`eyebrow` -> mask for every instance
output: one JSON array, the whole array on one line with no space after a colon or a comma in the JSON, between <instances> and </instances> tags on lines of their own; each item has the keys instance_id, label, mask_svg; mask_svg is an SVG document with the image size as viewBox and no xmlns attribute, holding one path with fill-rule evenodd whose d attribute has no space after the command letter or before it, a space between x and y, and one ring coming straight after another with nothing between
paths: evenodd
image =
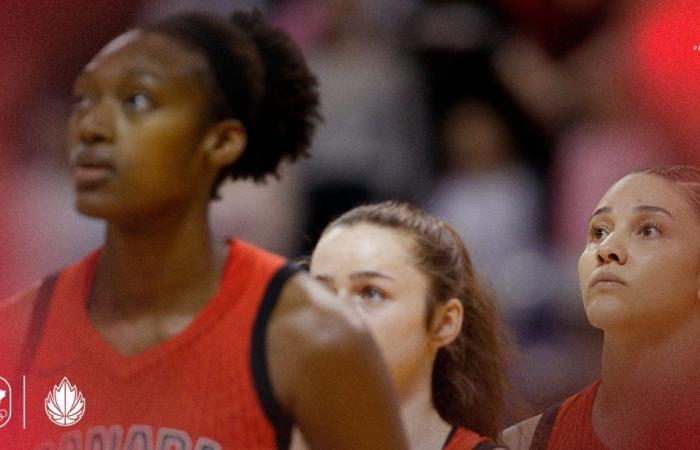
<instances>
[{"instance_id":1,"label":"eyebrow","mask_svg":"<svg viewBox=\"0 0 700 450\"><path fill-rule=\"evenodd\" d=\"M375 271L358 271L360 272L355 272L350 275L350 279L375 278L380 278L395 281L394 277ZM318 280L324 282L333 282L333 277L326 275L315 275L314 277Z\"/></svg>"},{"instance_id":2,"label":"eyebrow","mask_svg":"<svg viewBox=\"0 0 700 450\"><path fill-rule=\"evenodd\" d=\"M332 277L324 275L314 275L314 278L319 281L323 282L328 283L332 281Z\"/></svg>"},{"instance_id":3,"label":"eyebrow","mask_svg":"<svg viewBox=\"0 0 700 450\"><path fill-rule=\"evenodd\" d=\"M135 69L125 72L125 78L128 79L150 82L159 82L164 80L164 77L152 71L139 69Z\"/></svg>"},{"instance_id":4,"label":"eyebrow","mask_svg":"<svg viewBox=\"0 0 700 450\"><path fill-rule=\"evenodd\" d=\"M379 278L386 279L394 281L395 279L388 275L375 271L358 271L360 272L355 272L350 275L350 279L369 278Z\"/></svg>"},{"instance_id":5,"label":"eyebrow","mask_svg":"<svg viewBox=\"0 0 700 450\"><path fill-rule=\"evenodd\" d=\"M588 221L589 222L596 216L601 214L613 212L611 207L602 207L597 209L596 209L592 215L590 217Z\"/></svg>"},{"instance_id":6,"label":"eyebrow","mask_svg":"<svg viewBox=\"0 0 700 450\"><path fill-rule=\"evenodd\" d=\"M661 207L649 205L643 205L632 208L633 212L656 212L665 214L673 219L673 215L666 209ZM611 207L601 207L594 212L589 219L589 222L594 217L601 214L613 212Z\"/></svg>"}]
</instances>

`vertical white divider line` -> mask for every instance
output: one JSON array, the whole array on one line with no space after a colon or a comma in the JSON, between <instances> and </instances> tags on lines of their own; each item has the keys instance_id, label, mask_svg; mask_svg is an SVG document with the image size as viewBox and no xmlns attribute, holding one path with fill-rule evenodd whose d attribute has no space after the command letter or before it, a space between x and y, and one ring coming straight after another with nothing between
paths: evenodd
<instances>
[{"instance_id":1,"label":"vertical white divider line","mask_svg":"<svg viewBox=\"0 0 700 450\"><path fill-rule=\"evenodd\" d=\"M26 376L22 375L22 405L23 423L22 428L23 426L23 430L26 430Z\"/></svg>"}]
</instances>

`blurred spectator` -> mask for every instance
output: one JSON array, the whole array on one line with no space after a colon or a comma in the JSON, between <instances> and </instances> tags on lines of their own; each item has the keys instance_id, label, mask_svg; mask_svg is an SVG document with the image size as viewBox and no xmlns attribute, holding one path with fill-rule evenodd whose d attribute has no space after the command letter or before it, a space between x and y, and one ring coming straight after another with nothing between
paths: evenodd
<instances>
[{"instance_id":1,"label":"blurred spectator","mask_svg":"<svg viewBox=\"0 0 700 450\"><path fill-rule=\"evenodd\" d=\"M630 91L625 56L625 34L620 10L610 14L607 21L599 24L585 39L556 60L522 36L514 38L505 44L496 56L496 66L504 82L511 87L514 94L554 136L555 145L551 175L550 205L553 243L559 251L574 258L579 251L585 236L587 218L607 186L629 171L673 161L667 146L651 124L643 120L635 110L632 99L637 93Z\"/></svg>"},{"instance_id":2,"label":"blurred spectator","mask_svg":"<svg viewBox=\"0 0 700 450\"><path fill-rule=\"evenodd\" d=\"M486 99L506 117L512 129L512 137L518 158L540 173L545 171L549 159L548 144L540 129L534 127L531 119L513 98L494 71L491 62L493 51L497 49L506 35L499 10L495 8L493 2L454 0L429 0L422 3L413 16L408 39L426 79L429 96L432 129L437 130L450 108L460 99L476 97ZM437 170L444 170L449 157L442 152L443 147L438 145L437 131L433 134L432 161Z\"/></svg>"},{"instance_id":3,"label":"blurred spectator","mask_svg":"<svg viewBox=\"0 0 700 450\"><path fill-rule=\"evenodd\" d=\"M473 1L451 0L431 0L421 2L421 6L413 15L408 34L413 49L418 56L430 90L430 103L434 118L438 119L451 105L455 98L470 97L479 94L490 93L493 78L488 60L491 49L501 38L502 31L496 18L484 5Z\"/></svg>"},{"instance_id":4,"label":"blurred spectator","mask_svg":"<svg viewBox=\"0 0 700 450\"><path fill-rule=\"evenodd\" d=\"M315 137L311 158L302 165L305 173L304 183L310 204L307 234L310 243L332 217L359 203L388 197L411 199L421 192L428 178L425 139L426 129L423 90L414 67L395 44L397 40L388 29L378 26L387 1L349 0L318 0L312 5L305 1L305 11L317 26L316 41L307 49L312 70L319 78L323 121ZM283 18L290 22L284 27L294 30L296 21L304 19L290 15Z\"/></svg>"},{"instance_id":5,"label":"blurred spectator","mask_svg":"<svg viewBox=\"0 0 700 450\"><path fill-rule=\"evenodd\" d=\"M476 266L494 278L499 278L497 273L507 260L520 251L538 250L541 227L539 212L540 187L533 173L518 160L512 135L503 116L490 105L477 101L466 101L456 105L447 113L441 133L441 140L448 159L449 172L438 181L430 204L432 211L454 225L469 248Z\"/></svg>"},{"instance_id":6,"label":"blurred spectator","mask_svg":"<svg viewBox=\"0 0 700 450\"><path fill-rule=\"evenodd\" d=\"M302 228L305 216L305 205L298 173L289 167L282 170L280 179L270 178L264 183L257 183L242 180L225 182L220 189L221 199L212 203L210 211L212 228L215 237L225 239L235 236L282 255L294 257L299 248Z\"/></svg>"}]
</instances>

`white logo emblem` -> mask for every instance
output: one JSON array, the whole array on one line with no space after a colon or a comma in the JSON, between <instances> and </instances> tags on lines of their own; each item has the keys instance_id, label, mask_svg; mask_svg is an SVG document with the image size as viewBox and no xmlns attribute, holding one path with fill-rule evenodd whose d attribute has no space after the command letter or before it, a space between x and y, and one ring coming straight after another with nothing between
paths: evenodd
<instances>
[{"instance_id":1,"label":"white logo emblem","mask_svg":"<svg viewBox=\"0 0 700 450\"><path fill-rule=\"evenodd\" d=\"M65 376L61 382L50 391L45 400L45 411L50 420L55 424L61 426L70 426L76 424L83 416L85 412L85 400L82 393Z\"/></svg>"},{"instance_id":2,"label":"white logo emblem","mask_svg":"<svg viewBox=\"0 0 700 450\"><path fill-rule=\"evenodd\" d=\"M11 387L8 381L4 378L0 376L0 428L4 427L9 421L11 417L12 413L12 403L11 405L12 398L12 394Z\"/></svg>"}]
</instances>

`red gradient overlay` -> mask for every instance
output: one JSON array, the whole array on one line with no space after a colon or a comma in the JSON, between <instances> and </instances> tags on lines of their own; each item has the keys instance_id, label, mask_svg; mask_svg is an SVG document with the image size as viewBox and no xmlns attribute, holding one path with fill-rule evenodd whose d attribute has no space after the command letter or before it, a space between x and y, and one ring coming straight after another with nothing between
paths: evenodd
<instances>
[{"instance_id":1,"label":"red gradient overlay","mask_svg":"<svg viewBox=\"0 0 700 450\"><path fill-rule=\"evenodd\" d=\"M14 268L33 256L22 252L22 242L17 229L16 210L26 206L17 203L13 188L18 184L12 181L25 176L22 163L29 155L39 157L38 153L49 149L37 148L33 139L35 132L32 128L32 105L41 107L42 100L50 96L70 96L72 81L81 68L99 48L126 28L141 0L65 0L58 2L50 0L3 0L0 7L0 134L0 254L0 300L19 289Z\"/></svg>"},{"instance_id":2,"label":"red gradient overlay","mask_svg":"<svg viewBox=\"0 0 700 450\"><path fill-rule=\"evenodd\" d=\"M696 0L666 0L654 2L644 9L632 23L629 43L632 83L638 93L636 97L646 112L665 129L669 132L669 137L678 145L682 159L696 165L700 165L700 75L700 3Z\"/></svg>"}]
</instances>

